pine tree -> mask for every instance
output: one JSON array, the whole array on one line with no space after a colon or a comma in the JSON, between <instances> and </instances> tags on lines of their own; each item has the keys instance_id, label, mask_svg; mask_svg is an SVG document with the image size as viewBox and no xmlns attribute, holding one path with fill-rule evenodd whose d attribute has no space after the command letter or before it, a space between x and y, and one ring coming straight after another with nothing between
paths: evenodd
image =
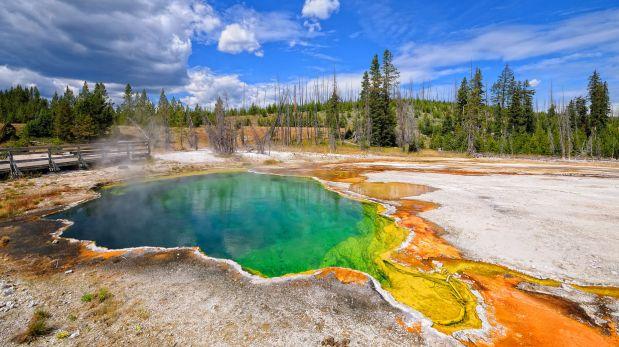
<instances>
[{"instance_id":1,"label":"pine tree","mask_svg":"<svg viewBox=\"0 0 619 347\"><path fill-rule=\"evenodd\" d=\"M557 116L556 107L554 103L551 103L551 104L548 110L548 117L551 121L553 118Z\"/></svg>"},{"instance_id":2,"label":"pine tree","mask_svg":"<svg viewBox=\"0 0 619 347\"><path fill-rule=\"evenodd\" d=\"M92 97L93 117L97 128L97 132L96 136L99 137L106 135L114 121L114 110L106 89L104 83L97 83L93 92Z\"/></svg>"},{"instance_id":3,"label":"pine tree","mask_svg":"<svg viewBox=\"0 0 619 347\"><path fill-rule=\"evenodd\" d=\"M547 127L549 147L547 153L540 153L543 154L548 154L552 155L556 153L554 153L554 144L551 145L550 142L551 138L554 139L552 132L551 125L556 124L559 131L560 132L560 123L557 115L555 103L551 100L551 104L547 112L547 123L548 123ZM524 127L521 123L524 118L521 115L517 120L519 122L517 130L520 134L524 133ZM559 134L560 145L562 145L561 141L563 141L560 133ZM521 112L524 112L522 108L521 106ZM563 150L564 146L561 146L562 151Z\"/></svg>"},{"instance_id":4,"label":"pine tree","mask_svg":"<svg viewBox=\"0 0 619 347\"><path fill-rule=\"evenodd\" d=\"M463 120L465 111L469 92L469 86L466 77L464 77L457 92L456 103L456 124L462 125Z\"/></svg>"},{"instance_id":5,"label":"pine tree","mask_svg":"<svg viewBox=\"0 0 619 347\"><path fill-rule=\"evenodd\" d=\"M532 133L534 124L533 119L534 115L533 103L533 99L535 92L534 90L530 88L530 85L528 81L525 81L522 86L521 92L522 94L522 121L524 129L527 133Z\"/></svg>"},{"instance_id":6,"label":"pine tree","mask_svg":"<svg viewBox=\"0 0 619 347\"><path fill-rule=\"evenodd\" d=\"M399 83L399 72L393 64L393 59L392 54L389 50L385 50L383 56L383 62L382 66L383 76L383 96L387 102L392 98L394 92L398 89Z\"/></svg>"},{"instance_id":7,"label":"pine tree","mask_svg":"<svg viewBox=\"0 0 619 347\"><path fill-rule=\"evenodd\" d=\"M370 78L370 87L368 95L369 103L369 113L371 118L372 130L372 134L371 144L377 146L383 146L383 137L382 139L384 124L384 101L382 97L382 86L383 80L377 54L373 56L369 72Z\"/></svg>"},{"instance_id":8,"label":"pine tree","mask_svg":"<svg viewBox=\"0 0 619 347\"><path fill-rule=\"evenodd\" d=\"M496 81L493 85L491 91L491 99L495 106L494 111L494 119L495 131L500 132L502 136L506 136L509 122L509 117L507 109L511 103L511 98L514 92L516 85L515 75L507 63Z\"/></svg>"},{"instance_id":9,"label":"pine tree","mask_svg":"<svg viewBox=\"0 0 619 347\"><path fill-rule=\"evenodd\" d=\"M399 87L399 72L393 64L393 59L392 54L389 50L385 50L383 56L383 62L382 66L383 74L382 95L383 101L383 114L381 141L383 146L395 146L396 144L395 130L396 124L396 120L394 111L391 107L391 102L393 94Z\"/></svg>"},{"instance_id":10,"label":"pine tree","mask_svg":"<svg viewBox=\"0 0 619 347\"><path fill-rule=\"evenodd\" d=\"M511 98L513 94L516 82L515 77L513 72L510 68L507 63L499 76L497 80L493 85L491 90L493 103L501 110L507 108L510 104Z\"/></svg>"},{"instance_id":11,"label":"pine tree","mask_svg":"<svg viewBox=\"0 0 619 347\"><path fill-rule=\"evenodd\" d=\"M522 90L522 83L518 82L515 86L513 90L510 102L508 111L509 123L511 130L518 132L522 132L523 130L522 113L523 115L522 98L523 93Z\"/></svg>"},{"instance_id":12,"label":"pine tree","mask_svg":"<svg viewBox=\"0 0 619 347\"><path fill-rule=\"evenodd\" d=\"M147 95L144 88L137 98L135 102L135 115L136 121L140 124L144 125L148 125L151 121L154 113L154 108Z\"/></svg>"},{"instance_id":13,"label":"pine tree","mask_svg":"<svg viewBox=\"0 0 619 347\"><path fill-rule=\"evenodd\" d=\"M464 116L464 127L467 134L467 151L470 155L476 153L475 143L475 139L484 102L484 95L483 80L481 71L478 67L470 84Z\"/></svg>"},{"instance_id":14,"label":"pine tree","mask_svg":"<svg viewBox=\"0 0 619 347\"><path fill-rule=\"evenodd\" d=\"M537 122L536 120L535 130L531 138L531 148L534 153L541 155L546 155L550 154L550 148L549 139L545 130L545 127L541 118L542 117L538 117Z\"/></svg>"},{"instance_id":15,"label":"pine tree","mask_svg":"<svg viewBox=\"0 0 619 347\"><path fill-rule=\"evenodd\" d=\"M331 149L334 150L336 149L336 141L339 137L340 120L339 119L340 115L339 108L340 99L337 93L337 85L335 76L334 75L333 88L332 95L327 103L326 118L327 125L329 129L329 141Z\"/></svg>"},{"instance_id":16,"label":"pine tree","mask_svg":"<svg viewBox=\"0 0 619 347\"><path fill-rule=\"evenodd\" d=\"M369 93L371 87L370 85L369 76L367 71L364 71L362 78L360 96L359 94L360 100L362 104L368 101Z\"/></svg>"},{"instance_id":17,"label":"pine tree","mask_svg":"<svg viewBox=\"0 0 619 347\"><path fill-rule=\"evenodd\" d=\"M123 99L120 109L118 122L124 124L130 119L134 119L134 110L135 104L133 92L131 85L127 83L124 90Z\"/></svg>"},{"instance_id":18,"label":"pine tree","mask_svg":"<svg viewBox=\"0 0 619 347\"><path fill-rule=\"evenodd\" d=\"M576 114L576 118L574 123L576 127L580 128L588 137L591 134L587 103L586 99L582 97L577 97L574 101L574 106Z\"/></svg>"},{"instance_id":19,"label":"pine tree","mask_svg":"<svg viewBox=\"0 0 619 347\"><path fill-rule=\"evenodd\" d=\"M573 99L571 100L570 100L566 108L566 111L570 121L570 125L571 125L573 131L577 129L578 119L578 114L576 108L575 100Z\"/></svg>"},{"instance_id":20,"label":"pine tree","mask_svg":"<svg viewBox=\"0 0 619 347\"><path fill-rule=\"evenodd\" d=\"M73 129L72 129L74 137L79 141L83 141L91 139L97 136L98 132L97 126L93 116L96 112L94 108L93 99L93 95L90 91L88 84L84 82L83 86L76 100L74 109L75 121Z\"/></svg>"},{"instance_id":21,"label":"pine tree","mask_svg":"<svg viewBox=\"0 0 619 347\"><path fill-rule=\"evenodd\" d=\"M170 148L171 140L171 133L169 125L170 119L170 105L163 89L162 88L160 95L156 113L158 120L162 123L163 133L164 140L163 138L165 148L168 149Z\"/></svg>"},{"instance_id":22,"label":"pine tree","mask_svg":"<svg viewBox=\"0 0 619 347\"><path fill-rule=\"evenodd\" d=\"M371 128L372 126L370 114L370 102L369 98L371 86L368 72L366 70L363 74L361 86L359 109L357 113L356 132L356 137L359 144L362 149L366 148L370 145L371 137Z\"/></svg>"},{"instance_id":23,"label":"pine tree","mask_svg":"<svg viewBox=\"0 0 619 347\"><path fill-rule=\"evenodd\" d=\"M607 83L602 81L598 72L595 70L589 79L588 93L590 105L590 127L594 133L599 132L604 128L609 119L610 105Z\"/></svg>"},{"instance_id":24,"label":"pine tree","mask_svg":"<svg viewBox=\"0 0 619 347\"><path fill-rule=\"evenodd\" d=\"M168 119L169 115L170 105L164 90L162 89L160 93L159 101L158 101L156 114L161 120Z\"/></svg>"},{"instance_id":25,"label":"pine tree","mask_svg":"<svg viewBox=\"0 0 619 347\"><path fill-rule=\"evenodd\" d=\"M73 129L75 119L73 112L73 106L75 102L75 98L71 89L67 86L63 97L58 99L52 110L54 122L54 135L64 141L70 141L74 138L72 129Z\"/></svg>"}]
</instances>

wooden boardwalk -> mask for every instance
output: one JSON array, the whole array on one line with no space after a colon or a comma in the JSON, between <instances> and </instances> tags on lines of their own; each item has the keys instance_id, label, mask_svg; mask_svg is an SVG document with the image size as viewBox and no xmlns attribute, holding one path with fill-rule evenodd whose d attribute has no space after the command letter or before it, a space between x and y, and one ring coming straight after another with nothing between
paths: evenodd
<instances>
[{"instance_id":1,"label":"wooden boardwalk","mask_svg":"<svg viewBox=\"0 0 619 347\"><path fill-rule=\"evenodd\" d=\"M0 148L0 176L7 176L11 178L16 178L29 171L44 171L57 172L61 170L79 168L87 168L92 164L103 164L128 160L142 159L150 156L149 141L119 141L113 142L86 144L76 144L56 146L42 146L20 147Z\"/></svg>"}]
</instances>

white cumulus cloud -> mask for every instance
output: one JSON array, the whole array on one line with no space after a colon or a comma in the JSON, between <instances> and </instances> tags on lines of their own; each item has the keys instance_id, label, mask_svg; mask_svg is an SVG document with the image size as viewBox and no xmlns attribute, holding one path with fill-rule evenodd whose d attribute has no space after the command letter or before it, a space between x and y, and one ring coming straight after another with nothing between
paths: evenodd
<instances>
[{"instance_id":1,"label":"white cumulus cloud","mask_svg":"<svg viewBox=\"0 0 619 347\"><path fill-rule=\"evenodd\" d=\"M242 106L244 100L247 106L258 100L258 96L262 96L263 92L257 90L262 87L258 85L251 86L241 80L239 76L235 74L221 75L216 74L207 67L195 67L188 71L190 81L183 89L189 94L180 100L184 103L192 106L199 105L209 108L214 107L217 98L220 97L231 107L237 107ZM269 89L272 90L272 87L264 87Z\"/></svg>"},{"instance_id":2,"label":"white cumulus cloud","mask_svg":"<svg viewBox=\"0 0 619 347\"><path fill-rule=\"evenodd\" d=\"M340 7L339 0L306 0L302 9L302 15L305 17L314 18L322 20L328 19L333 13L338 11Z\"/></svg>"},{"instance_id":3,"label":"white cumulus cloud","mask_svg":"<svg viewBox=\"0 0 619 347\"><path fill-rule=\"evenodd\" d=\"M262 56L262 52L260 50L260 43L257 41L255 33L237 23L227 25L221 33L218 44L218 50L228 53L237 54L245 51L254 53L258 56Z\"/></svg>"},{"instance_id":4,"label":"white cumulus cloud","mask_svg":"<svg viewBox=\"0 0 619 347\"><path fill-rule=\"evenodd\" d=\"M529 81L529 85L532 87L537 87L541 82L541 80L537 79L533 79Z\"/></svg>"},{"instance_id":5,"label":"white cumulus cloud","mask_svg":"<svg viewBox=\"0 0 619 347\"><path fill-rule=\"evenodd\" d=\"M224 16L228 24L221 33L219 37L218 50L226 53L237 54L241 52L246 52L253 53L257 56L261 57L264 53L261 48L263 44L275 42L282 42L287 43L291 47L305 42L318 34L305 31L300 23L288 13L280 12L257 12L256 10L240 5L235 5L225 11Z\"/></svg>"}]
</instances>

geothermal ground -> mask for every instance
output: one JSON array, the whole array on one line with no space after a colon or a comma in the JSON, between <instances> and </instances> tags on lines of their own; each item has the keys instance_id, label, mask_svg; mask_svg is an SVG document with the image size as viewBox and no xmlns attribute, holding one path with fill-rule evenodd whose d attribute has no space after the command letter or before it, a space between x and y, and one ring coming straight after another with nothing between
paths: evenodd
<instances>
[{"instance_id":1,"label":"geothermal ground","mask_svg":"<svg viewBox=\"0 0 619 347\"><path fill-rule=\"evenodd\" d=\"M402 157L275 152L268 155L243 153L230 158L217 157L208 151L159 153L153 161L0 182L0 345L18 344L20 338L36 345L136 344L180 345L455 345L466 343L485 345L618 345L619 305L619 164L615 162L580 162L424 157ZM117 182L231 169L313 176L345 195L377 201L414 234L393 255L402 266L430 272L447 271L469 287L477 301L471 313L479 323L457 329L435 324L427 317L445 308L435 305L404 308L363 274L341 269L331 269L284 279L266 280L248 276L232 263L208 259L192 249L165 249L147 248L113 251L51 235L63 224L39 219L43 215L98 196L93 188ZM36 309L45 310L50 316L39 336L25 334ZM92 300L82 300L85 293L93 294Z\"/></svg>"},{"instance_id":2,"label":"geothermal ground","mask_svg":"<svg viewBox=\"0 0 619 347\"><path fill-rule=\"evenodd\" d=\"M467 258L501 264L533 275L584 284L619 286L619 179L587 177L508 175L462 176L443 174L386 171L366 174L369 182L398 182L428 185L438 189L421 195L417 198L440 204L440 208L425 212L421 216L443 227L447 232L443 237L449 242L463 251Z\"/></svg>"}]
</instances>

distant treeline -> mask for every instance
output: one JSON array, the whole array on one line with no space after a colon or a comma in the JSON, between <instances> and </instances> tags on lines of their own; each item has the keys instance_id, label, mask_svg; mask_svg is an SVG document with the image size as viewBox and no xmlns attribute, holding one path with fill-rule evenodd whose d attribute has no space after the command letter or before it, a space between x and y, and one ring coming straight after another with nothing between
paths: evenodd
<instances>
[{"instance_id":1,"label":"distant treeline","mask_svg":"<svg viewBox=\"0 0 619 347\"><path fill-rule=\"evenodd\" d=\"M346 139L364 148L371 146L398 146L407 151L429 148L473 153L530 154L569 157L619 157L619 119L611 116L608 86L596 71L590 76L586 95L580 96L559 105L551 98L549 110L537 111L533 103L535 92L527 81L518 81L507 64L502 73L487 91L480 69L461 81L452 101L427 100L401 88L398 81L399 73L391 61L391 53L386 50L381 61L374 55L369 70L363 76L360 94L343 101L340 97L335 76L330 91L314 97L300 86L286 86L278 93L288 96L279 99L277 103L226 109L225 116L233 118L237 128L250 125L267 126L275 124L277 128L314 127L317 137L326 127L331 146ZM113 106L103 83L96 83L92 92L85 82L77 96L68 87L62 95L55 94L50 100L41 97L37 88L16 86L0 93L0 141L17 140L25 145L32 138L51 138L66 142L89 141L109 134L113 125L138 125L154 135L152 128L187 127L200 127L205 121L214 122L214 115L212 111L199 106L191 107L174 98L168 99L163 89L156 105L151 101L144 90L136 93L128 83L120 105ZM18 133L10 123L26 123L25 127ZM288 134L286 139L281 139L284 144L294 143Z\"/></svg>"},{"instance_id":2,"label":"distant treeline","mask_svg":"<svg viewBox=\"0 0 619 347\"><path fill-rule=\"evenodd\" d=\"M103 83L96 83L93 92L85 82L77 97L68 87L62 96L55 94L50 101L41 97L37 87L25 88L18 86L5 91L0 91L0 122L5 123L0 130L0 141L13 140L19 139L22 145L29 145L29 138L43 138L54 137L62 141L88 141L106 135L114 121L115 112ZM26 123L25 127L20 133L16 133L11 123Z\"/></svg>"},{"instance_id":3,"label":"distant treeline","mask_svg":"<svg viewBox=\"0 0 619 347\"><path fill-rule=\"evenodd\" d=\"M534 92L528 81L517 81L512 70L506 65L503 71L489 91L485 91L481 71L477 69L471 80L463 79L457 91L455 103L417 102L415 108L421 111L419 127L421 133L429 137L429 147L460 151L512 154L533 154L569 157L578 156L619 157L619 119L611 117L611 108L607 83L603 81L596 70L589 78L588 95L577 97L561 105L557 105L551 95L550 108L543 112L536 112L533 105Z\"/></svg>"}]
</instances>

